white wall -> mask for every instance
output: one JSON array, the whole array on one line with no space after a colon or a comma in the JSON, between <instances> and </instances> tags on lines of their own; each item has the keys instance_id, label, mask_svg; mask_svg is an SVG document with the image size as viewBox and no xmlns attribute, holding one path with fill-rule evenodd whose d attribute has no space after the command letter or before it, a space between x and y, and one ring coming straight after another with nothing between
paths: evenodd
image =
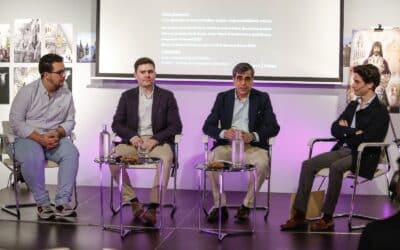
<instances>
[{"instance_id":1,"label":"white wall","mask_svg":"<svg viewBox=\"0 0 400 250\"><path fill-rule=\"evenodd\" d=\"M307 141L311 137L329 136L331 123L345 106L345 90L341 88L296 87L285 85L284 87L270 86L265 87L256 86L258 89L269 92L278 121L282 127L273 149L272 172L272 192L294 192L297 186L300 164L308 155ZM73 92L77 113L76 119L77 123L75 131L78 137L76 143L81 153L78 180L78 185L98 185L98 172L93 160L97 153L97 142L101 124L110 124L120 95L124 90L132 86L128 84L118 89L96 88L88 88L87 85L96 84L98 80L91 80L95 65L73 63ZM202 160L201 128L218 92L231 88L231 85L162 84L161 86L173 91L177 99L184 127L180 153L180 161L181 167L178 177L178 187L184 189L195 189L197 184L197 174L194 168L195 163ZM62 0L58 1L42 0L35 1L23 0L1 0L1 8L0 23L9 23L13 26L14 19L21 18L38 17L42 19L42 24L46 22L73 23L74 33L95 31L96 0ZM345 0L345 19L344 36L350 36L352 29L360 29L374 26L378 23L385 25L400 26L400 17L394 11L400 9L400 2L392 0L379 5L372 1L350 0ZM131 174L138 186L149 186L152 174L144 172L136 172ZM227 179L228 189L242 189L246 187L245 177L233 176ZM367 193L383 193L385 189L383 179L379 184L371 184L362 192ZM0 105L0 120L8 120L9 105ZM0 168L0 187L4 187L8 173L5 169ZM56 183L56 171L50 170L48 174L48 183ZM0 64L0 67L17 66L16 64ZM345 183L343 192L350 192ZM326 146L320 150L326 150L330 147Z\"/></svg>"}]
</instances>

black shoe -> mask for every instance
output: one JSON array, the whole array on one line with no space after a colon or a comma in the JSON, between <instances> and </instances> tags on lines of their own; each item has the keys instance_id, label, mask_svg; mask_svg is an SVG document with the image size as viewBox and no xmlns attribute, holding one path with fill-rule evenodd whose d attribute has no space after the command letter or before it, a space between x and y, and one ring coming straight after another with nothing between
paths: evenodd
<instances>
[{"instance_id":1,"label":"black shoe","mask_svg":"<svg viewBox=\"0 0 400 250\"><path fill-rule=\"evenodd\" d=\"M250 212L250 208L246 207L243 204L242 206L238 208L237 213L235 216L235 218L239 221L244 221L248 220Z\"/></svg>"},{"instance_id":2,"label":"black shoe","mask_svg":"<svg viewBox=\"0 0 400 250\"><path fill-rule=\"evenodd\" d=\"M219 216L219 208L213 208L207 217L207 221L210 223L214 223L218 222ZM225 221L227 220L229 216L227 207L226 206L222 206L224 207L221 207L221 212L222 216L221 217L221 221Z\"/></svg>"}]
</instances>

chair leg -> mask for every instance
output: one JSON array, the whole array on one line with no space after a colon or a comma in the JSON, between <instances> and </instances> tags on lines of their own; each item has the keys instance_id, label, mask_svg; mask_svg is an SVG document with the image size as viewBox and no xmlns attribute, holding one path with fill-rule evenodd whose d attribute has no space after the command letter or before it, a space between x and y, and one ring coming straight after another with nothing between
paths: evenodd
<instances>
[{"instance_id":1,"label":"chair leg","mask_svg":"<svg viewBox=\"0 0 400 250\"><path fill-rule=\"evenodd\" d=\"M265 222L267 219L269 214L270 206L270 180L271 180L269 176L267 180L268 181L267 192L267 204L265 213L264 218Z\"/></svg>"},{"instance_id":2,"label":"chair leg","mask_svg":"<svg viewBox=\"0 0 400 250\"><path fill-rule=\"evenodd\" d=\"M77 193L77 186L75 181L74 186L74 203L75 203L73 207L74 211L78 206L78 202Z\"/></svg>"},{"instance_id":3,"label":"chair leg","mask_svg":"<svg viewBox=\"0 0 400 250\"><path fill-rule=\"evenodd\" d=\"M327 177L322 177L322 180L317 190L319 190L317 191L321 190L322 186L324 183Z\"/></svg>"},{"instance_id":4,"label":"chair leg","mask_svg":"<svg viewBox=\"0 0 400 250\"><path fill-rule=\"evenodd\" d=\"M388 173L386 173L385 176L387 187L386 192L387 190L387 194L389 198L389 199L393 200L391 195L389 191L390 182L389 179Z\"/></svg>"},{"instance_id":5,"label":"chair leg","mask_svg":"<svg viewBox=\"0 0 400 250\"><path fill-rule=\"evenodd\" d=\"M170 217L173 218L177 208L176 203L176 185L177 187L176 180L176 176L177 175L173 176L174 180L173 198L172 211L170 213Z\"/></svg>"},{"instance_id":6,"label":"chair leg","mask_svg":"<svg viewBox=\"0 0 400 250\"><path fill-rule=\"evenodd\" d=\"M345 213L335 214L333 218L348 217L348 230L350 231L362 229L366 227L366 225L365 224L357 225L353 225L352 223L352 219L355 218L367 220L376 220L380 219L376 217L359 214L354 213L355 202L356 198L357 186L357 181L355 178L353 186L353 191L350 203L350 211L349 213Z\"/></svg>"},{"instance_id":7,"label":"chair leg","mask_svg":"<svg viewBox=\"0 0 400 250\"><path fill-rule=\"evenodd\" d=\"M12 183L12 187L14 190L15 204L6 204L1 206L1 210L10 214L17 217L18 220L20 220L20 208L23 207L29 207L36 206L36 203L20 203L19 196L18 174L18 170L14 168L13 174L14 178L14 182Z\"/></svg>"}]
</instances>

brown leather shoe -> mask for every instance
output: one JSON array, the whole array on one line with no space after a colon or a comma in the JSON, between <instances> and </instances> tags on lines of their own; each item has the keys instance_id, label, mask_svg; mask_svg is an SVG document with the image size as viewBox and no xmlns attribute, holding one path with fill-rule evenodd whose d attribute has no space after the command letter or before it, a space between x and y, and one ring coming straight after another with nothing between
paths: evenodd
<instances>
[{"instance_id":1,"label":"brown leather shoe","mask_svg":"<svg viewBox=\"0 0 400 250\"><path fill-rule=\"evenodd\" d=\"M142 206L139 202L135 201L131 203L131 207L133 216L135 219L139 218L144 214L144 210Z\"/></svg>"},{"instance_id":2,"label":"brown leather shoe","mask_svg":"<svg viewBox=\"0 0 400 250\"><path fill-rule=\"evenodd\" d=\"M154 226L156 223L156 209L152 208L150 208L143 214L142 219L144 224L148 226Z\"/></svg>"},{"instance_id":3,"label":"brown leather shoe","mask_svg":"<svg viewBox=\"0 0 400 250\"><path fill-rule=\"evenodd\" d=\"M329 231L333 229L334 229L334 222L333 220L319 219L318 221L314 223L311 227L311 231Z\"/></svg>"},{"instance_id":4,"label":"brown leather shoe","mask_svg":"<svg viewBox=\"0 0 400 250\"><path fill-rule=\"evenodd\" d=\"M293 218L292 218L287 221L286 222L286 223L281 225L281 231L288 231L303 230L307 228L307 224L305 220Z\"/></svg>"}]
</instances>

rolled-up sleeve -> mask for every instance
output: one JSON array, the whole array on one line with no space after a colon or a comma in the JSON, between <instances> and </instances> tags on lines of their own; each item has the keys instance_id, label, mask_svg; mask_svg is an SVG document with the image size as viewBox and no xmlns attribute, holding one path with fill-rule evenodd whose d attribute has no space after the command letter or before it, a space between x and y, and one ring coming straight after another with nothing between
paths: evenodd
<instances>
[{"instance_id":1,"label":"rolled-up sleeve","mask_svg":"<svg viewBox=\"0 0 400 250\"><path fill-rule=\"evenodd\" d=\"M26 115L28 108L30 104L31 96L31 92L26 88L22 88L17 94L11 106L9 117L10 123L13 131L15 135L19 137L26 138L34 131L34 127L33 127L26 123Z\"/></svg>"}]
</instances>

